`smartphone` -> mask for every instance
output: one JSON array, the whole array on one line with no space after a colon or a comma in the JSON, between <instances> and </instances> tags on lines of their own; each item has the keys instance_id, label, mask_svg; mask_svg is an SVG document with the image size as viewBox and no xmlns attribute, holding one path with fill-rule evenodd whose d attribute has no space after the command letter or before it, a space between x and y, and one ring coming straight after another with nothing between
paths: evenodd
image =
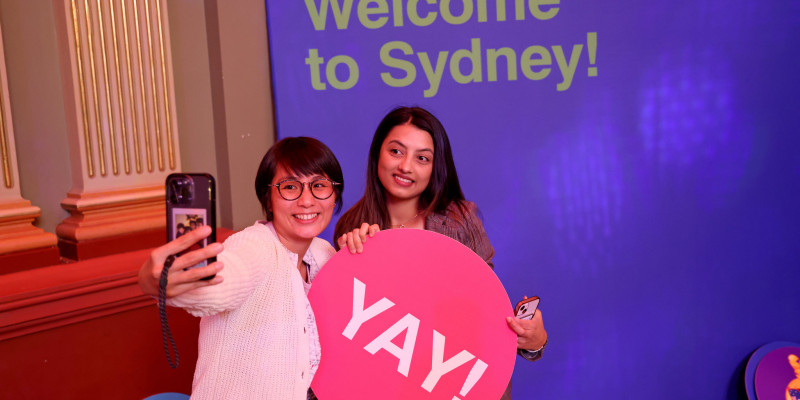
<instances>
[{"instance_id":1,"label":"smartphone","mask_svg":"<svg viewBox=\"0 0 800 400\"><path fill-rule=\"evenodd\" d=\"M523 319L532 319L538 307L540 300L539 296L532 296L517 303L515 310L515 314L516 318Z\"/></svg>"},{"instance_id":2,"label":"smartphone","mask_svg":"<svg viewBox=\"0 0 800 400\"><path fill-rule=\"evenodd\" d=\"M214 179L210 174L202 173L172 173L166 179L166 197L167 241L171 241L203 225L209 225L213 231L208 237L182 252L176 255L178 257L187 252L204 247L211 243L216 242L216 192ZM212 257L197 264L190 268L202 267L216 261L216 257ZM202 279L210 279L215 276L210 276Z\"/></svg>"}]
</instances>

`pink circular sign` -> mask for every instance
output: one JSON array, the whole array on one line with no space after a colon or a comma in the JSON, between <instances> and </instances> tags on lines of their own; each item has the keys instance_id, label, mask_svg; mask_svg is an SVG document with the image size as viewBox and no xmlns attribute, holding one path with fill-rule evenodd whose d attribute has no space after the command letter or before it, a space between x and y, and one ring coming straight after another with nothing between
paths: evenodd
<instances>
[{"instance_id":1,"label":"pink circular sign","mask_svg":"<svg viewBox=\"0 0 800 400\"><path fill-rule=\"evenodd\" d=\"M754 383L756 395L758 399L787 399L796 400L800 399L800 347L790 345L790 343L780 342L777 345L784 344L788 346L773 348L759 360L755 371Z\"/></svg>"},{"instance_id":2,"label":"pink circular sign","mask_svg":"<svg viewBox=\"0 0 800 400\"><path fill-rule=\"evenodd\" d=\"M426 399L459 400L500 398L510 379L515 362L516 336L504 320L513 311L508 297L500 281L481 258L457 241L430 231L407 229L381 231L366 241L363 254L351 254L345 249L332 257L315 279L309 297L316 316L322 351L321 363L312 383L313 390L320 399L328 400L372 398L391 399Z\"/></svg>"}]
</instances>

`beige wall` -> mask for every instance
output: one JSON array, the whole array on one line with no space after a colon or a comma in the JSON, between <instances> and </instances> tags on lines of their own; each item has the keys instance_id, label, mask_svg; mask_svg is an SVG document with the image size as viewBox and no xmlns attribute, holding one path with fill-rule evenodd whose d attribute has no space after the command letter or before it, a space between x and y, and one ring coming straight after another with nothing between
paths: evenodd
<instances>
[{"instance_id":1,"label":"beige wall","mask_svg":"<svg viewBox=\"0 0 800 400\"><path fill-rule=\"evenodd\" d=\"M262 216L252 187L259 160L275 138L273 121L265 8L262 0L167 0L182 171L211 172L218 180L219 225L239 230ZM59 56L53 9L65 0L0 0L0 21L5 47L11 107L13 116L22 196L43 210L36 225L50 233L68 214L60 205L72 183Z\"/></svg>"},{"instance_id":2,"label":"beige wall","mask_svg":"<svg viewBox=\"0 0 800 400\"><path fill-rule=\"evenodd\" d=\"M34 205L41 208L42 215L38 219L38 226L48 232L55 232L55 226L70 215L58 205L69 190L72 182L67 137L64 105L61 95L61 81L56 34L53 19L53 2L47 1L2 0L0 4L0 27L3 33L10 99L16 143L21 195Z\"/></svg>"},{"instance_id":3,"label":"beige wall","mask_svg":"<svg viewBox=\"0 0 800 400\"><path fill-rule=\"evenodd\" d=\"M218 163L217 178L219 190L220 218L224 225L240 229L263 217L254 189L255 174L261 158L274 141L275 136L269 65L265 2L261 0L245 0L227 1L205 1L206 25L208 36L208 57L210 68L212 99Z\"/></svg>"}]
</instances>

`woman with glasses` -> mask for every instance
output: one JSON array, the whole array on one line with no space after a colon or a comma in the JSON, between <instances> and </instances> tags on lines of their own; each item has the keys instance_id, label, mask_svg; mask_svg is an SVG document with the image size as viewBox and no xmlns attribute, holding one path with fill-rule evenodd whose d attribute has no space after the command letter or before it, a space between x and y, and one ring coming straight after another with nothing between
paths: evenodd
<instances>
[{"instance_id":1,"label":"woman with glasses","mask_svg":"<svg viewBox=\"0 0 800 400\"><path fill-rule=\"evenodd\" d=\"M257 172L255 190L267 218L231 236L222 244L216 243L177 257L168 271L167 304L183 308L195 316L201 316L198 358L192 388L192 399L251 398L283 400L307 398L309 385L320 361L320 348L314 315L306 296L312 282L320 268L335 252L328 242L317 237L328 225L334 212L340 210L342 204L343 178L339 163L329 148L314 138L297 137L280 140L266 153ZM210 228L203 226L154 250L140 270L139 283L145 293L157 295L158 281L167 258L179 253L210 234ZM189 268L198 262L216 255L218 261L202 268Z\"/></svg>"},{"instance_id":2,"label":"woman with glasses","mask_svg":"<svg viewBox=\"0 0 800 400\"><path fill-rule=\"evenodd\" d=\"M379 229L406 228L423 229L440 233L459 241L483 258L490 268L494 268L492 261L494 251L478 216L476 206L464 198L458 179L448 137L440 121L427 111L417 107L399 107L387 114L378 126L369 150L365 195L339 219L335 229L336 246L360 253L363 249L363 243ZM521 320L509 317L507 323L517 333L519 354L527 359L534 360L540 358L547 340L540 312L536 312L533 320ZM510 383L502 399L510 399Z\"/></svg>"}]
</instances>

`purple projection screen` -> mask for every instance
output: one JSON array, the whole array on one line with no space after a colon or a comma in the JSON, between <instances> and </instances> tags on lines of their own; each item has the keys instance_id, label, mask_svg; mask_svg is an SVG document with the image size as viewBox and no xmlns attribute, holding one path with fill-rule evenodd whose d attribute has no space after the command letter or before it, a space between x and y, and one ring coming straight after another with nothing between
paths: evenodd
<instances>
[{"instance_id":1,"label":"purple projection screen","mask_svg":"<svg viewBox=\"0 0 800 400\"><path fill-rule=\"evenodd\" d=\"M800 120L797 116L800 1L684 0L667 2L562 0L266 0L266 8L278 136L313 136L328 144L341 162L345 178L344 207L351 207L363 193L368 147L379 120L396 105L419 105L432 111L447 128L464 194L478 205L495 251L495 271L514 303L524 295L538 295L550 342L542 360L532 363L518 358L513 377L514 399L641 398L732 399L744 392L743 362L759 345L778 340L799 341L800 227ZM330 242L335 219L323 237Z\"/></svg>"}]
</instances>

